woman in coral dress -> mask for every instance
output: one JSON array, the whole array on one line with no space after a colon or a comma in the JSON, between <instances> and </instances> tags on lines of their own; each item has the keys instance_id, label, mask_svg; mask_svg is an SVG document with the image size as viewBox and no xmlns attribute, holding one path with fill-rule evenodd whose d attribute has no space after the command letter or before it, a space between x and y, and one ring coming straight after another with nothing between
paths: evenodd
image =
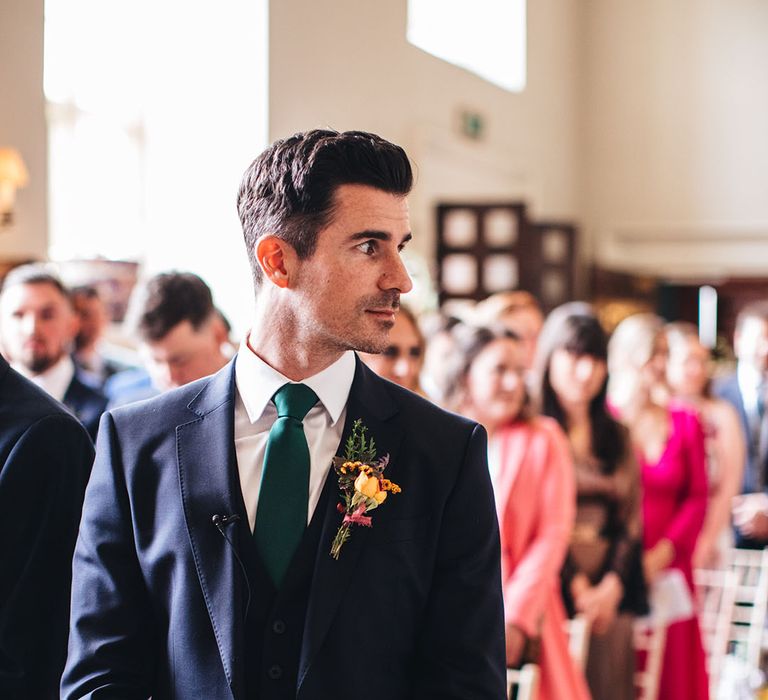
<instances>
[{"instance_id":1,"label":"woman in coral dress","mask_svg":"<svg viewBox=\"0 0 768 700\"><path fill-rule=\"evenodd\" d=\"M575 515L575 489L573 465L565 435L554 420L530 415L524 379L527 370L525 354L519 339L509 331L483 328L471 329L464 327L456 331L457 364L448 394L449 406L484 424L489 434L489 465L493 482L501 535L502 570L507 640L507 661L509 667L518 667L529 660L540 665L540 700L586 700L590 697L585 680L569 653L565 626L566 616L561 596L559 574L567 550Z\"/></svg>"},{"instance_id":2,"label":"woman in coral dress","mask_svg":"<svg viewBox=\"0 0 768 700\"><path fill-rule=\"evenodd\" d=\"M693 599L692 557L704 520L707 501L707 483L703 432L697 414L688 408L667 402L663 384L665 371L666 346L661 319L648 314L639 314L623 321L616 329L609 345L609 397L612 405L629 428L641 468L644 558L643 563L646 578L651 584L666 572L677 570L682 574L689 596ZM692 614L668 626L658 700L708 700L708 685L704 653L697 618Z\"/></svg>"}]
</instances>

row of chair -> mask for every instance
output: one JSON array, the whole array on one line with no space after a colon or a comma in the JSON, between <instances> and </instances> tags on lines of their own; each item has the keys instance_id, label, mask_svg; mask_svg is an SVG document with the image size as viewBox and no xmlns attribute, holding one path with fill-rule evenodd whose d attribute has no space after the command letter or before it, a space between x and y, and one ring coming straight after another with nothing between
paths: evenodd
<instances>
[{"instance_id":1,"label":"row of chair","mask_svg":"<svg viewBox=\"0 0 768 700\"><path fill-rule=\"evenodd\" d=\"M696 607L706 654L711 698L718 698L723 663L727 654L736 654L750 667L758 668L761 660L768 599L768 548L763 550L730 550L725 570L699 570L695 571ZM655 615L635 621L635 649L645 655L644 667L637 672L635 679L639 700L657 700L666 640L666 625L664 611L655 611ZM509 697L518 700L538 700L539 668L534 664L529 664L518 670L509 669L507 674ZM590 634L589 625L584 618L578 616L568 622L569 649L576 664L583 669L586 663Z\"/></svg>"}]
</instances>

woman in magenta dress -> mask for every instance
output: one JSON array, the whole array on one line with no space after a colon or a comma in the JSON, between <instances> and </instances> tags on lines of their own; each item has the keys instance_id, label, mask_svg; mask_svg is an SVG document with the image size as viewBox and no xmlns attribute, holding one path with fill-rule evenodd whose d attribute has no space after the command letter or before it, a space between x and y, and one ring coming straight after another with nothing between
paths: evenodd
<instances>
[{"instance_id":1,"label":"woman in magenta dress","mask_svg":"<svg viewBox=\"0 0 768 700\"><path fill-rule=\"evenodd\" d=\"M707 486L703 432L697 415L689 409L668 403L664 386L666 346L661 319L649 314L638 314L623 321L616 329L609 345L609 399L622 421L628 426L641 468L644 558L643 565L647 581L651 584L665 571L675 569L681 572L693 598L692 557L704 520L707 500ZM695 615L671 624L667 630L667 638L658 700L708 700L708 686L705 659L698 622Z\"/></svg>"}]
</instances>

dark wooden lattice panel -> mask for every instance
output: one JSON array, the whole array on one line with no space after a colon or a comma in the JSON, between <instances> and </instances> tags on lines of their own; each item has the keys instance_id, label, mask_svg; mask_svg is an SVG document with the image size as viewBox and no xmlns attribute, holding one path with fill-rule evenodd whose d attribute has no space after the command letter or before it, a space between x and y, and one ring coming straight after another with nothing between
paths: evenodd
<instances>
[{"instance_id":1,"label":"dark wooden lattice panel","mask_svg":"<svg viewBox=\"0 0 768 700\"><path fill-rule=\"evenodd\" d=\"M524 203L515 202L492 204L441 204L437 210L438 233L437 248L438 282L440 303L460 301L479 301L496 292L518 289L528 290L541 300L547 310L573 297L576 229L571 225L557 222L533 223L528 220Z\"/></svg>"}]
</instances>

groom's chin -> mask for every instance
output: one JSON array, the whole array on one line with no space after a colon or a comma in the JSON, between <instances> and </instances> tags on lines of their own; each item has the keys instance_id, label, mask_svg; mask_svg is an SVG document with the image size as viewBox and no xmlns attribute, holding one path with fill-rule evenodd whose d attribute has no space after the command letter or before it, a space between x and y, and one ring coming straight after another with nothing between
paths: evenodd
<instances>
[{"instance_id":1,"label":"groom's chin","mask_svg":"<svg viewBox=\"0 0 768 700\"><path fill-rule=\"evenodd\" d=\"M370 354L380 354L389 346L389 328L378 337L356 338L350 345L350 349L360 352Z\"/></svg>"}]
</instances>

